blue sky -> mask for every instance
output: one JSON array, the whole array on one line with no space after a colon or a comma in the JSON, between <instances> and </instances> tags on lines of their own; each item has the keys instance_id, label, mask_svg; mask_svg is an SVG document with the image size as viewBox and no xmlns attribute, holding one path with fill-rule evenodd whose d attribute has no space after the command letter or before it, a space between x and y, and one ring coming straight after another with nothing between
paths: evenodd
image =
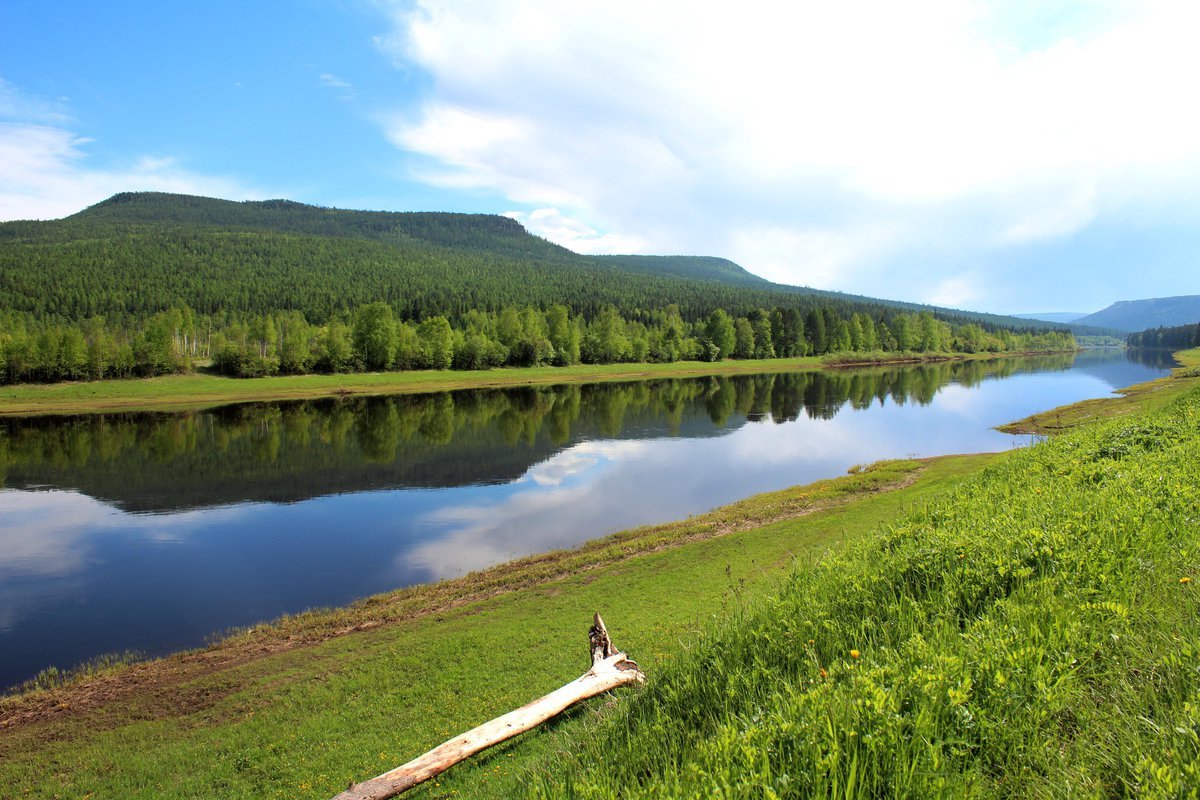
<instances>
[{"instance_id":1,"label":"blue sky","mask_svg":"<svg viewBox=\"0 0 1200 800\"><path fill-rule=\"evenodd\" d=\"M191 3L6 0L0 6L0 219L63 217L118 191L152 189L243 199L278 197L347 208L509 213L537 233L581 252L694 253L725 256L774 281L997 312L1094 311L1120 299L1200 293L1200 114L1193 84L1200 71L1200 7L1187 2L915 0L911 2L757 3L634 2L313 0Z\"/></svg>"}]
</instances>

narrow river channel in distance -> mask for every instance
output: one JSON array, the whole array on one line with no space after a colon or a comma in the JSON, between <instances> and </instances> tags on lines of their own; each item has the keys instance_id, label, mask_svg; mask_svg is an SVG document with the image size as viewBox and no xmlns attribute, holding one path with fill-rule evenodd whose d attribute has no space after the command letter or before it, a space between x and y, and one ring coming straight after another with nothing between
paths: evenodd
<instances>
[{"instance_id":1,"label":"narrow river channel in distance","mask_svg":"<svg viewBox=\"0 0 1200 800\"><path fill-rule=\"evenodd\" d=\"M221 632L310 608L342 605L371 594L461 574L517 557L570 546L631 526L680 519L753 494L843 474L852 466L891 458L1005 450L1033 441L1000 433L993 426L1166 374L1170 358L1107 350L1055 356L857 370L661 380L240 405L183 414L125 414L0 420L0 689L24 681L51 664L66 668L104 653L136 651L150 656L198 646Z\"/></svg>"}]
</instances>

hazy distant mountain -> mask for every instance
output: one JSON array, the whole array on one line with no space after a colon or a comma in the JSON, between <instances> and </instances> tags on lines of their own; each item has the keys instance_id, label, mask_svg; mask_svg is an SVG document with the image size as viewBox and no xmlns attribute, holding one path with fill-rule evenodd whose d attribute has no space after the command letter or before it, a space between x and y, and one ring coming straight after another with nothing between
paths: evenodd
<instances>
[{"instance_id":1,"label":"hazy distant mountain","mask_svg":"<svg viewBox=\"0 0 1200 800\"><path fill-rule=\"evenodd\" d=\"M1200 322L1200 295L1190 295L1117 302L1102 310L1078 319L1076 324L1113 328L1130 332L1140 331L1152 328L1185 325Z\"/></svg>"},{"instance_id":2,"label":"hazy distant mountain","mask_svg":"<svg viewBox=\"0 0 1200 800\"><path fill-rule=\"evenodd\" d=\"M1066 324L1074 322L1086 316L1087 312L1043 312L1039 313L1013 314L1017 318Z\"/></svg>"}]
</instances>

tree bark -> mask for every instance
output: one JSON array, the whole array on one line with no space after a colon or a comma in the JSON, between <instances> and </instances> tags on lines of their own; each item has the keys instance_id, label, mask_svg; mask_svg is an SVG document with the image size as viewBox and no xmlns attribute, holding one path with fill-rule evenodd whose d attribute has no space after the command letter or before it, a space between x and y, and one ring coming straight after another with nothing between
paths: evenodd
<instances>
[{"instance_id":1,"label":"tree bark","mask_svg":"<svg viewBox=\"0 0 1200 800\"><path fill-rule=\"evenodd\" d=\"M574 704L622 685L644 681L644 676L636 664L614 647L598 612L588 633L593 666L576 680L522 707L483 724L444 743L413 760L377 777L351 786L333 800L382 800L393 797L437 775L474 754L535 727L556 716Z\"/></svg>"}]
</instances>

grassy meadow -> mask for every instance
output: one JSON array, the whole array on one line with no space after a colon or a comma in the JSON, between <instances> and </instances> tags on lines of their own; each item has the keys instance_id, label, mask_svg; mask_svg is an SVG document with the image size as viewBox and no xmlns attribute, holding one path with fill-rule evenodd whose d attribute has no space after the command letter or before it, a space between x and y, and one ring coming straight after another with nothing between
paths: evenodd
<instances>
[{"instance_id":1,"label":"grassy meadow","mask_svg":"<svg viewBox=\"0 0 1200 800\"><path fill-rule=\"evenodd\" d=\"M647 686L592 700L542 728L486 753L412 792L416 797L605 797L1010 796L1123 795L1183 797L1200 784L1200 635L1195 580L1200 579L1200 382L1182 375L1112 402L1121 415L1087 415L1085 424L1032 448L999 454L882 463L833 480L759 496L676 523L627 531L574 550L530 558L451 581L370 598L345 609L304 614L238 633L204 650L57 682L0 701L0 798L321 798L392 767L472 726L576 678L587 666L586 630L594 610L603 613L616 642L648 672Z\"/></svg>"}]
</instances>

